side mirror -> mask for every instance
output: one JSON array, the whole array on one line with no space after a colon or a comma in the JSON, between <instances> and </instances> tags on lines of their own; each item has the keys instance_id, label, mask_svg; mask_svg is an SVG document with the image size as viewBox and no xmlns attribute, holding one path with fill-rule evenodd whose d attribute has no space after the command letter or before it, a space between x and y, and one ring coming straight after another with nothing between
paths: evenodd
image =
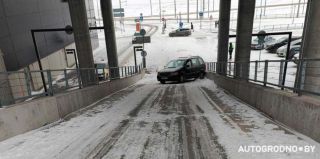
<instances>
[{"instance_id":1,"label":"side mirror","mask_svg":"<svg viewBox=\"0 0 320 159\"><path fill-rule=\"evenodd\" d=\"M185 67L188 68L192 67L191 66L187 64Z\"/></svg>"}]
</instances>

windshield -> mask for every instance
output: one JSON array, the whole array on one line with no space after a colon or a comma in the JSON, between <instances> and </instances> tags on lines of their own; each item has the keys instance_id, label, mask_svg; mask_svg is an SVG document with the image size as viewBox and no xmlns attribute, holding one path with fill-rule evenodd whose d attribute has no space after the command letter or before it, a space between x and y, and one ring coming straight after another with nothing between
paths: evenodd
<instances>
[{"instance_id":1,"label":"windshield","mask_svg":"<svg viewBox=\"0 0 320 159\"><path fill-rule=\"evenodd\" d=\"M185 64L183 63L187 60L182 59L180 60L173 60L169 62L166 66L166 68L176 68L181 67Z\"/></svg>"}]
</instances>

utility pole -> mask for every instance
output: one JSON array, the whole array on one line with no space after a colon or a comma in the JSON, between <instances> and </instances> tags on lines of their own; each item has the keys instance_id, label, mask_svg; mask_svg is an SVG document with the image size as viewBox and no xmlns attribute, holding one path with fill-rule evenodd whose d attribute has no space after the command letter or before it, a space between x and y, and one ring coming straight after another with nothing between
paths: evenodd
<instances>
[{"instance_id":1,"label":"utility pole","mask_svg":"<svg viewBox=\"0 0 320 159\"><path fill-rule=\"evenodd\" d=\"M299 0L299 2L297 12L297 16L296 16L298 19L300 12L300 10L301 0Z\"/></svg>"},{"instance_id":2,"label":"utility pole","mask_svg":"<svg viewBox=\"0 0 320 159\"><path fill-rule=\"evenodd\" d=\"M199 7L198 4L199 6L199 0L197 0L197 2L196 15L197 19L199 19L199 14L198 16L199 13L199 9L198 11Z\"/></svg>"},{"instance_id":3,"label":"utility pole","mask_svg":"<svg viewBox=\"0 0 320 159\"><path fill-rule=\"evenodd\" d=\"M189 24L189 9L190 5L189 4L189 0L187 2L187 21Z\"/></svg>"},{"instance_id":4,"label":"utility pole","mask_svg":"<svg viewBox=\"0 0 320 159\"><path fill-rule=\"evenodd\" d=\"M174 9L175 19L177 17L176 10L176 0L174 0Z\"/></svg>"},{"instance_id":5,"label":"utility pole","mask_svg":"<svg viewBox=\"0 0 320 159\"><path fill-rule=\"evenodd\" d=\"M305 3L306 0L303 1L302 13L306 12L305 11L305 9L306 1Z\"/></svg>"},{"instance_id":6,"label":"utility pole","mask_svg":"<svg viewBox=\"0 0 320 159\"><path fill-rule=\"evenodd\" d=\"M160 23L162 18L161 17L161 0L159 0L159 15L160 21Z\"/></svg>"},{"instance_id":7,"label":"utility pole","mask_svg":"<svg viewBox=\"0 0 320 159\"><path fill-rule=\"evenodd\" d=\"M212 6L213 6L212 10L214 13L214 6L215 8L214 1L216 0L213 0L213 2Z\"/></svg>"},{"instance_id":8,"label":"utility pole","mask_svg":"<svg viewBox=\"0 0 320 159\"><path fill-rule=\"evenodd\" d=\"M266 8L267 0L265 0L264 11L264 17L266 14Z\"/></svg>"},{"instance_id":9,"label":"utility pole","mask_svg":"<svg viewBox=\"0 0 320 159\"><path fill-rule=\"evenodd\" d=\"M151 17L153 15L152 10L152 0L150 0L150 5Z\"/></svg>"},{"instance_id":10,"label":"utility pole","mask_svg":"<svg viewBox=\"0 0 320 159\"><path fill-rule=\"evenodd\" d=\"M205 10L205 0L201 0L203 1L203 10L202 10L204 14Z\"/></svg>"},{"instance_id":11,"label":"utility pole","mask_svg":"<svg viewBox=\"0 0 320 159\"><path fill-rule=\"evenodd\" d=\"M208 0L208 9L207 7L208 13L208 18L211 16L209 15L210 13L209 14L210 8L209 10L210 6L210 0Z\"/></svg>"},{"instance_id":12,"label":"utility pole","mask_svg":"<svg viewBox=\"0 0 320 159\"><path fill-rule=\"evenodd\" d=\"M122 34L122 23L121 25L122 18L122 14L119 21L119 23L121 32ZM119 0L119 8L122 8L121 1L122 0Z\"/></svg>"}]
</instances>

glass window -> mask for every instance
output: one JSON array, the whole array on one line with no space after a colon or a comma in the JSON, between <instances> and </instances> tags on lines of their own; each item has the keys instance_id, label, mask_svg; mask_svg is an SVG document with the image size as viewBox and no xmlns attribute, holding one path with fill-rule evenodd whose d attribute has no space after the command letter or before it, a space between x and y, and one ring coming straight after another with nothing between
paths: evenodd
<instances>
[{"instance_id":1,"label":"glass window","mask_svg":"<svg viewBox=\"0 0 320 159\"><path fill-rule=\"evenodd\" d=\"M192 59L191 62L192 60L192 65L195 66L196 66L200 65L199 61L196 59Z\"/></svg>"},{"instance_id":2,"label":"glass window","mask_svg":"<svg viewBox=\"0 0 320 159\"><path fill-rule=\"evenodd\" d=\"M191 61L189 61L186 63L186 67L187 66L191 67L192 65Z\"/></svg>"},{"instance_id":3,"label":"glass window","mask_svg":"<svg viewBox=\"0 0 320 159\"><path fill-rule=\"evenodd\" d=\"M200 64L204 64L204 63L203 59L199 58L198 61L199 59Z\"/></svg>"},{"instance_id":4,"label":"glass window","mask_svg":"<svg viewBox=\"0 0 320 159\"><path fill-rule=\"evenodd\" d=\"M182 67L184 64L185 60L172 60L165 66L168 68L173 68Z\"/></svg>"}]
</instances>

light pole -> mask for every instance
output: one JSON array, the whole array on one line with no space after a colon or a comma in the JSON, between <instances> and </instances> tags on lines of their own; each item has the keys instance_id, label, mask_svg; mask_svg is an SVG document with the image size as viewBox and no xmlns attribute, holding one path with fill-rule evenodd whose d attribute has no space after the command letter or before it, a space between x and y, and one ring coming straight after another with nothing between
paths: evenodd
<instances>
[{"instance_id":1,"label":"light pole","mask_svg":"<svg viewBox=\"0 0 320 159\"><path fill-rule=\"evenodd\" d=\"M211 16L209 15L210 13L209 14L210 8L210 0L208 0L208 9L207 7L208 13L208 18Z\"/></svg>"},{"instance_id":2,"label":"light pole","mask_svg":"<svg viewBox=\"0 0 320 159\"><path fill-rule=\"evenodd\" d=\"M264 11L264 17L266 14L266 8L267 0L265 0Z\"/></svg>"},{"instance_id":3,"label":"light pole","mask_svg":"<svg viewBox=\"0 0 320 159\"><path fill-rule=\"evenodd\" d=\"M296 16L298 19L300 12L300 10L301 0L299 0L299 2L297 12L297 16Z\"/></svg>"},{"instance_id":4,"label":"light pole","mask_svg":"<svg viewBox=\"0 0 320 159\"><path fill-rule=\"evenodd\" d=\"M162 10L162 18L165 18L165 14L166 10Z\"/></svg>"},{"instance_id":5,"label":"light pole","mask_svg":"<svg viewBox=\"0 0 320 159\"><path fill-rule=\"evenodd\" d=\"M150 5L151 17L153 15L152 10L152 0L150 0Z\"/></svg>"},{"instance_id":6,"label":"light pole","mask_svg":"<svg viewBox=\"0 0 320 159\"><path fill-rule=\"evenodd\" d=\"M199 13L198 8L199 10L199 0L197 0L196 10L196 14L197 16L196 16L198 20L199 18L199 14L198 16Z\"/></svg>"},{"instance_id":7,"label":"light pole","mask_svg":"<svg viewBox=\"0 0 320 159\"><path fill-rule=\"evenodd\" d=\"M160 23L161 21L161 0L159 0L159 13Z\"/></svg>"},{"instance_id":8,"label":"light pole","mask_svg":"<svg viewBox=\"0 0 320 159\"><path fill-rule=\"evenodd\" d=\"M216 0L213 0L213 2L212 6L213 6L212 10L214 13L214 6L215 8L214 1Z\"/></svg>"},{"instance_id":9,"label":"light pole","mask_svg":"<svg viewBox=\"0 0 320 159\"><path fill-rule=\"evenodd\" d=\"M175 19L177 17L176 10L176 0L174 0L174 9Z\"/></svg>"}]
</instances>

